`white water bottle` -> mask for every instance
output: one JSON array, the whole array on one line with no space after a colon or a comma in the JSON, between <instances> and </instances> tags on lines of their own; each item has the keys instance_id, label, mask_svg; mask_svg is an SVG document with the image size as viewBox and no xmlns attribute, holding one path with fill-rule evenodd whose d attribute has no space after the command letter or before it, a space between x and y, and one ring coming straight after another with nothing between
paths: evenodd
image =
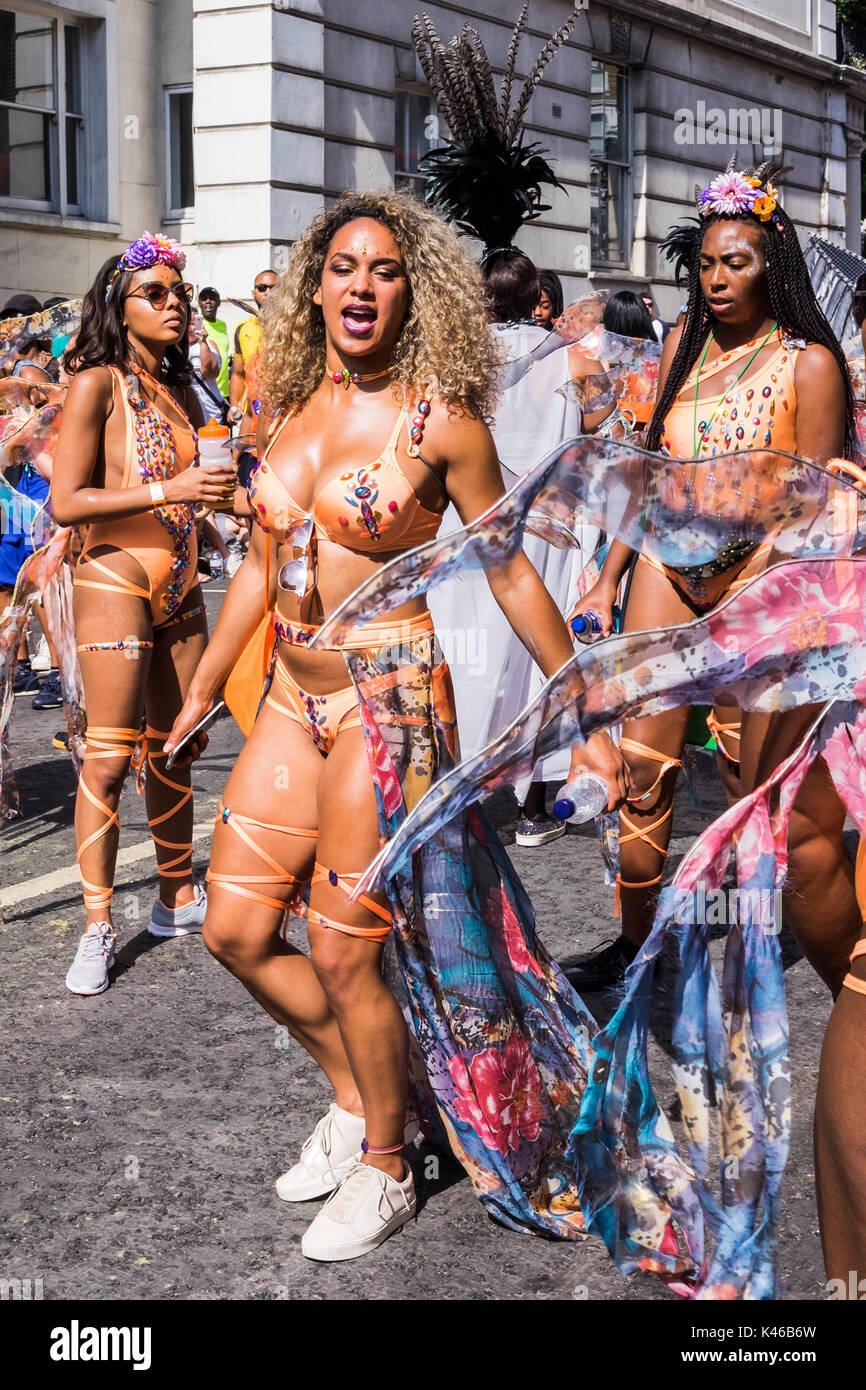
<instances>
[{"instance_id":1,"label":"white water bottle","mask_svg":"<svg viewBox=\"0 0 866 1390\"><path fill-rule=\"evenodd\" d=\"M198 447L198 463L202 468L215 467L236 466L236 460L229 450L230 432L227 426L220 425L216 420L211 420L197 431ZM217 511L232 511L235 483L227 487L222 501L212 508Z\"/></svg>"},{"instance_id":2,"label":"white water bottle","mask_svg":"<svg viewBox=\"0 0 866 1390\"><path fill-rule=\"evenodd\" d=\"M230 432L227 426L223 426L215 421L210 421L198 430L198 454L200 466L205 467L214 466L221 467L232 464L232 458L227 446L230 439Z\"/></svg>"},{"instance_id":3,"label":"white water bottle","mask_svg":"<svg viewBox=\"0 0 866 1390\"><path fill-rule=\"evenodd\" d=\"M554 814L559 820L579 824L594 818L604 810L609 800L609 793L605 782L594 774L585 772L579 774L558 791L554 804Z\"/></svg>"}]
</instances>

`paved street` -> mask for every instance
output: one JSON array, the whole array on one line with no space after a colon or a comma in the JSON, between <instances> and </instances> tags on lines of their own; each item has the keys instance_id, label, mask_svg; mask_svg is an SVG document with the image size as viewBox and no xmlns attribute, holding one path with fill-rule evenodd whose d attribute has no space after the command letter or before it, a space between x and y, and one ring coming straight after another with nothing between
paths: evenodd
<instances>
[{"instance_id":1,"label":"paved street","mask_svg":"<svg viewBox=\"0 0 866 1390\"><path fill-rule=\"evenodd\" d=\"M115 899L121 941L112 987L99 998L74 997L63 986L83 922L72 829L75 781L69 757L49 745L63 715L33 712L28 699L18 699L10 728L21 790L22 816L4 831L3 1072L0 1090L5 1136L1 1278L42 1279L44 1298L133 1299L415 1298L664 1300L672 1297L651 1277L621 1278L597 1238L571 1246L509 1233L484 1215L458 1165L425 1147L415 1162L422 1202L417 1220L365 1260L326 1267L302 1259L299 1240L316 1207L287 1206L277 1199L272 1182L292 1161L329 1098L316 1067L209 955L197 935L158 943L145 932L156 883L143 802L128 785L122 805L122 850ZM829 1011L829 996L787 938L795 1138L785 1184L778 1266L785 1298L819 1299L823 1280L814 1196L811 1117L821 1036ZM610 936L613 893L604 887L594 834L583 828L538 851L513 847L514 801L501 795L488 805L535 904L541 937L560 959ZM203 876L217 800L242 740L232 720L219 723L196 776L195 872ZM719 788L707 777L707 802L698 806L681 794L673 832L679 853L722 806ZM668 1111L674 1095L664 1051L664 1001L671 979L662 974L651 1054L659 1096ZM599 995L591 1003L607 1018L614 1000ZM211 584L207 599L212 623L221 594Z\"/></svg>"}]
</instances>

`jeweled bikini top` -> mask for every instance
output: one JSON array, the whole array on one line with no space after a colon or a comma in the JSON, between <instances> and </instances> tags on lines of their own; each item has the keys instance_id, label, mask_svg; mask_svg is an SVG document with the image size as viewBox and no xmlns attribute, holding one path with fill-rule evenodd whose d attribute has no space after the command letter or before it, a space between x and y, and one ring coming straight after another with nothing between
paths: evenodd
<instances>
[{"instance_id":1,"label":"jeweled bikini top","mask_svg":"<svg viewBox=\"0 0 866 1390\"><path fill-rule=\"evenodd\" d=\"M777 330L769 339L776 346L769 360L753 367L734 385L714 395L695 401L697 366L693 369L665 418L662 431L661 451L676 458L691 458L696 454L703 456L769 446L782 451L796 452L796 404L795 367L798 351L806 346L801 340L791 339ZM701 372L701 381L710 381L755 351L757 339L708 361Z\"/></svg>"},{"instance_id":2,"label":"jeweled bikini top","mask_svg":"<svg viewBox=\"0 0 866 1390\"><path fill-rule=\"evenodd\" d=\"M443 515L423 507L397 461L396 446L405 416L401 410L385 449L372 463L344 472L324 485L309 512L300 507L271 468L267 457L288 420L284 419L270 439L261 460L251 475L248 491L251 509L261 527L281 540L298 537L298 528L307 520L318 539L325 539L357 551L389 551L412 548L436 536Z\"/></svg>"}]
</instances>

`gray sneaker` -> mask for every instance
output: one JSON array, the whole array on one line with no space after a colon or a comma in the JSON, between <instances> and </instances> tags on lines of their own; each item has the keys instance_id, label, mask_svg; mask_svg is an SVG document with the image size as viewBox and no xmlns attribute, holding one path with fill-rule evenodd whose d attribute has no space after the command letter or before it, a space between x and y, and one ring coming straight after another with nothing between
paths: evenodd
<instances>
[{"instance_id":1,"label":"gray sneaker","mask_svg":"<svg viewBox=\"0 0 866 1390\"><path fill-rule=\"evenodd\" d=\"M165 907L159 899L154 903L148 931L151 935L161 938L175 937L202 931L207 905L206 893L201 883L194 883L196 897L194 901L174 910Z\"/></svg>"},{"instance_id":2,"label":"gray sneaker","mask_svg":"<svg viewBox=\"0 0 866 1390\"><path fill-rule=\"evenodd\" d=\"M81 995L94 995L105 991L109 986L108 973L115 963L114 949L115 935L111 924L103 921L90 924L81 939L73 962L67 974L65 984L71 992Z\"/></svg>"}]
</instances>

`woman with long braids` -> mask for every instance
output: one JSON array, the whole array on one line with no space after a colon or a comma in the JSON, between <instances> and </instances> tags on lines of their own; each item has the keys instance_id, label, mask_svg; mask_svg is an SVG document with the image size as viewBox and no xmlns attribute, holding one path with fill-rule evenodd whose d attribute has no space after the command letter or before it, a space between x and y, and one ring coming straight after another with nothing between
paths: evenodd
<instances>
[{"instance_id":1,"label":"woman with long braids","mask_svg":"<svg viewBox=\"0 0 866 1390\"><path fill-rule=\"evenodd\" d=\"M59 524L89 527L75 574L75 624L88 720L86 753L79 783L74 822L88 923L65 983L74 994L103 993L114 958L115 933L110 910L119 834L118 803L135 747L141 740L148 816L157 856L160 887L148 930L161 937L201 930L206 899L191 874L193 808L188 758L168 773L162 743L174 721L206 644L206 621L197 571L195 507L219 502L235 477L231 466L199 470L195 428L204 421L192 388L187 350L192 287L181 279L186 258L176 242L146 233L102 267L84 301L80 332L63 365L73 378L64 406L52 477L51 511Z\"/></svg>"},{"instance_id":2,"label":"woman with long braids","mask_svg":"<svg viewBox=\"0 0 866 1390\"><path fill-rule=\"evenodd\" d=\"M853 402L844 356L817 304L792 222L780 207L768 164L748 176L731 167L699 194L699 225L680 253L688 258L689 290L686 322L668 335L662 356L657 404L648 429L646 446L685 459L771 446L822 463L851 451L854 439ZM690 712L684 708L625 723L622 745L639 791L620 812L620 878L623 932L614 943L582 961L568 976L580 991L618 982L649 932L669 840L675 787ZM802 786L791 821L789 872L785 897L786 917L813 966L835 992L839 990L860 920L854 897L852 865L841 837L845 814L821 760ZM625 631L687 622L709 610L768 564L771 547L734 541L714 563L679 571L638 555L628 595ZM724 784L730 798L753 789L796 745L816 711L810 707L787 714L768 716L717 708L707 720L717 739ZM611 608L633 552L615 541L597 583L574 611L590 608L603 615L605 633L611 632Z\"/></svg>"},{"instance_id":3,"label":"woman with long braids","mask_svg":"<svg viewBox=\"0 0 866 1390\"><path fill-rule=\"evenodd\" d=\"M266 401L260 420L259 459L249 487L255 532L167 746L174 746L212 704L269 605L278 638L273 682L226 787L213 841L205 943L256 999L319 1062L335 1097L277 1191L287 1202L331 1195L304 1236L302 1253L319 1261L360 1257L388 1238L416 1209L412 1174L402 1156L407 1104L407 1034L401 1011L381 976L382 951L393 925L415 1030L441 1123L483 1200L514 1226L576 1233L551 1211L553 1165L561 1162L580 1089L581 1007L534 939L528 905L489 827L457 817L445 842L424 849L408 882L389 882L388 893L353 895L358 879L392 829L458 754L453 695L423 599L409 600L382 622L374 615L337 650L307 649L323 619L389 559L436 536L449 498L464 520L475 518L503 494L502 477L487 424L498 361L488 326L480 275L441 221L410 196L347 192L300 237L272 297L261 359ZM490 584L511 625L548 675L561 667L573 650L562 618L523 551L491 572ZM598 767L617 805L626 790L616 750L607 739L590 741L575 761ZM306 914L310 956L288 943L280 929L287 909ZM512 1094L507 1116L483 1099L492 1078Z\"/></svg>"}]
</instances>

